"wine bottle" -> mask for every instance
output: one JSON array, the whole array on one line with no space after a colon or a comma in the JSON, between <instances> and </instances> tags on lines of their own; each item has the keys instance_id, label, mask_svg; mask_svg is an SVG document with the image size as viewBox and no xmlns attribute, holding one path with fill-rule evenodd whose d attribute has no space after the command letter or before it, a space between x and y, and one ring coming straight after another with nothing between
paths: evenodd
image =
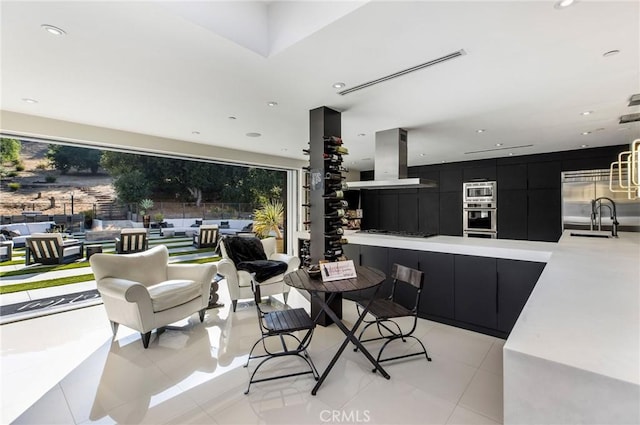
<instances>
[{"instance_id":1,"label":"wine bottle","mask_svg":"<svg viewBox=\"0 0 640 425\"><path fill-rule=\"evenodd\" d=\"M300 205L303 207L311 207L311 204L309 203L304 203Z\"/></svg>"},{"instance_id":2,"label":"wine bottle","mask_svg":"<svg viewBox=\"0 0 640 425\"><path fill-rule=\"evenodd\" d=\"M329 180L338 181L342 180L343 178L342 174L336 173L327 172L325 175L325 179Z\"/></svg>"},{"instance_id":3,"label":"wine bottle","mask_svg":"<svg viewBox=\"0 0 640 425\"><path fill-rule=\"evenodd\" d=\"M323 157L325 161L329 161L342 162L342 158L341 156L337 154L323 153Z\"/></svg>"},{"instance_id":4,"label":"wine bottle","mask_svg":"<svg viewBox=\"0 0 640 425\"><path fill-rule=\"evenodd\" d=\"M337 249L330 249L325 251L324 255L326 256L333 257L337 257L342 255L343 254L343 250L341 249Z\"/></svg>"},{"instance_id":5,"label":"wine bottle","mask_svg":"<svg viewBox=\"0 0 640 425\"><path fill-rule=\"evenodd\" d=\"M348 190L348 184L343 182L331 181L330 181L324 186L329 190L341 190L343 191Z\"/></svg>"},{"instance_id":6,"label":"wine bottle","mask_svg":"<svg viewBox=\"0 0 640 425\"><path fill-rule=\"evenodd\" d=\"M328 230L330 229L325 230L325 236L330 236L343 235L344 233L344 229L343 231L342 227L336 227L338 228Z\"/></svg>"},{"instance_id":7,"label":"wine bottle","mask_svg":"<svg viewBox=\"0 0 640 425\"><path fill-rule=\"evenodd\" d=\"M324 198L339 199L345 198L344 197L344 192L341 190L333 190L328 192L323 195Z\"/></svg>"},{"instance_id":8,"label":"wine bottle","mask_svg":"<svg viewBox=\"0 0 640 425\"><path fill-rule=\"evenodd\" d=\"M304 149L302 150L304 155L310 155L310 149Z\"/></svg>"},{"instance_id":9,"label":"wine bottle","mask_svg":"<svg viewBox=\"0 0 640 425\"><path fill-rule=\"evenodd\" d=\"M343 143L342 138L337 136L324 136L324 141L331 144L340 145Z\"/></svg>"},{"instance_id":10,"label":"wine bottle","mask_svg":"<svg viewBox=\"0 0 640 425\"><path fill-rule=\"evenodd\" d=\"M336 210L328 212L326 212L325 217L326 218L337 218L342 217L345 215L345 211L342 209L336 209Z\"/></svg>"}]
</instances>

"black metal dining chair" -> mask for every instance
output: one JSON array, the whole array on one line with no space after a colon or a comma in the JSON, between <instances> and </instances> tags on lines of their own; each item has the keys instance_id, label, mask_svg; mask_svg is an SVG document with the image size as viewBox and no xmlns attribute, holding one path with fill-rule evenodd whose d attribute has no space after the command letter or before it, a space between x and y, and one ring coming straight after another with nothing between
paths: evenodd
<instances>
[{"instance_id":1,"label":"black metal dining chair","mask_svg":"<svg viewBox=\"0 0 640 425\"><path fill-rule=\"evenodd\" d=\"M378 352L377 359L378 363L410 357L425 355L427 362L431 360L422 341L413 335L417 326L418 308L424 283L424 272L394 263L391 274L393 280L390 297L382 299L373 299L368 313L374 318L364 320L365 325L359 334L358 338L362 343L379 340L386 340ZM393 341L399 340L406 342L406 338L414 338L423 350L402 355L385 358L382 358L383 351ZM405 286L404 290L413 290L415 294L415 302L412 308L408 308L398 302L399 289L401 285ZM407 332L403 331L402 327L394 320L403 317L413 317L413 323L411 329ZM366 330L374 324L377 328L379 336L365 339L362 338ZM359 313L364 306L359 302L356 304Z\"/></svg>"},{"instance_id":2,"label":"black metal dining chair","mask_svg":"<svg viewBox=\"0 0 640 425\"><path fill-rule=\"evenodd\" d=\"M261 300L259 284L252 278L252 285L261 333L261 337L251 348L247 361L244 367L248 367L250 361L254 359L263 358L251 375L245 395L249 393L251 384L261 382L308 374L312 374L315 380L319 380L319 375L315 366L307 351L316 325L305 310L301 308L264 312L260 306ZM257 372L267 361L285 356L295 356L304 360L309 368L302 371L255 379ZM281 348L276 351L267 346L266 340L273 337L278 337ZM253 350L261 343L266 354L253 355ZM301 339L296 333L305 331L304 335Z\"/></svg>"}]
</instances>

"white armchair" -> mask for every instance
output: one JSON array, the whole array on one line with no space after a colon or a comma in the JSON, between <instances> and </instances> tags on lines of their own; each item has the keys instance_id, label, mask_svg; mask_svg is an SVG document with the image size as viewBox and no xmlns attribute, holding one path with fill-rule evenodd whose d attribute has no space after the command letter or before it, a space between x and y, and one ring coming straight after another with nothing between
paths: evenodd
<instances>
[{"instance_id":1,"label":"white armchair","mask_svg":"<svg viewBox=\"0 0 640 425\"><path fill-rule=\"evenodd\" d=\"M200 321L204 321L204 314L209 302L210 286L216 271L216 264L168 264L169 255L166 246L160 245L146 251L132 254L119 255L105 254L95 254L90 257L90 263L115 337L119 323L141 333L143 345L147 349L152 331L199 312Z\"/></svg>"},{"instance_id":2,"label":"white armchair","mask_svg":"<svg viewBox=\"0 0 640 425\"><path fill-rule=\"evenodd\" d=\"M218 273L225 277L232 302L232 308L235 313L237 305L238 299L253 299L254 295L251 288L251 283L252 275L247 271L237 269L235 264L230 258L228 254L224 243L220 243L220 251L223 259L218 262ZM269 296L282 293L286 304L290 287L283 282L284 275L297 269L300 264L300 259L294 256L290 256L286 254L277 253L276 239L271 237L260 240L261 241L267 260L281 261L287 263L287 268L285 272L272 277L260 283L260 292L261 296Z\"/></svg>"}]
</instances>

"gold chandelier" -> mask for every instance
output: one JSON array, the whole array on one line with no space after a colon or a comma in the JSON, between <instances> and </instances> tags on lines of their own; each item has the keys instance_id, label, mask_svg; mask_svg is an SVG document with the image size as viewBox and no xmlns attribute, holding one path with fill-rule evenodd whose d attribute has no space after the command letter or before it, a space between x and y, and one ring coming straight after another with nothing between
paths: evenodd
<instances>
[{"instance_id":1,"label":"gold chandelier","mask_svg":"<svg viewBox=\"0 0 640 425\"><path fill-rule=\"evenodd\" d=\"M640 198L640 139L637 139L631 143L629 151L621 152L618 156L618 161L612 162L610 168L610 174L609 187L612 192L623 192L627 193L628 198L632 200Z\"/></svg>"}]
</instances>

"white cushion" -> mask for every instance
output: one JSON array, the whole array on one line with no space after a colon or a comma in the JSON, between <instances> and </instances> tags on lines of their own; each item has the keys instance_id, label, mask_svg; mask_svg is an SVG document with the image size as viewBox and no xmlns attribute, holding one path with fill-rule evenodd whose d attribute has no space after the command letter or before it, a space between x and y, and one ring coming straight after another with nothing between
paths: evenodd
<instances>
[{"instance_id":1,"label":"white cushion","mask_svg":"<svg viewBox=\"0 0 640 425\"><path fill-rule=\"evenodd\" d=\"M169 280L148 287L148 289L152 302L154 312L159 312L176 306L185 303L201 296L202 285L192 280Z\"/></svg>"},{"instance_id":2,"label":"white cushion","mask_svg":"<svg viewBox=\"0 0 640 425\"><path fill-rule=\"evenodd\" d=\"M79 255L81 251L81 246L79 245L76 246L63 248L63 257L67 257L73 255Z\"/></svg>"}]
</instances>

